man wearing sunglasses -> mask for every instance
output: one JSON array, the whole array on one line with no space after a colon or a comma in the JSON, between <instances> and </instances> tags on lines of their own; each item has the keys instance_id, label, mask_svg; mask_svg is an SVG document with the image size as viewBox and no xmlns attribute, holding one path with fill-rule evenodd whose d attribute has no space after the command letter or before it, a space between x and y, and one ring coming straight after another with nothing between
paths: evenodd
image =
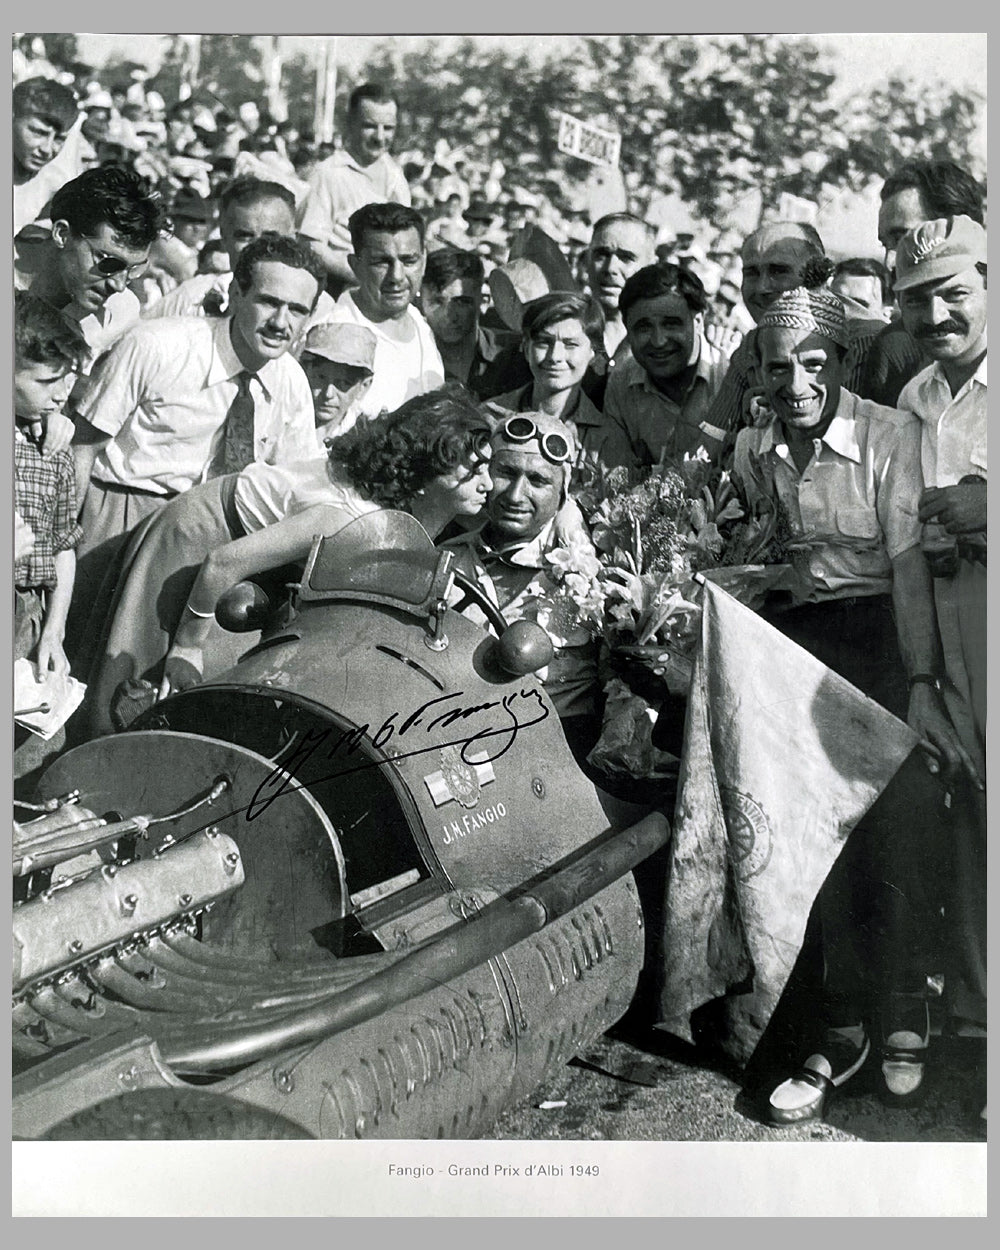
<instances>
[{"instance_id":1,"label":"man wearing sunglasses","mask_svg":"<svg viewBox=\"0 0 1000 1250\"><path fill-rule=\"evenodd\" d=\"M458 566L477 581L510 623L523 619L537 622L548 633L554 648L553 662L537 672L559 715L566 739L581 764L599 735L597 645L585 627L566 624L548 555L562 544L555 519L566 499L577 449L572 431L558 418L537 412L506 414L493 435L490 473L493 483L486 505L483 526L449 543L458 553ZM596 556L582 529L573 536L574 558L596 562ZM466 614L482 621L473 607Z\"/></svg>"},{"instance_id":2,"label":"man wearing sunglasses","mask_svg":"<svg viewBox=\"0 0 1000 1250\"><path fill-rule=\"evenodd\" d=\"M166 223L163 205L149 183L133 171L109 166L91 169L62 186L51 199L51 230L43 237L34 230L32 239L19 239L15 267L15 285L48 302L78 324L94 359L101 354L139 317L140 303L128 286L145 271L151 246Z\"/></svg>"}]
</instances>

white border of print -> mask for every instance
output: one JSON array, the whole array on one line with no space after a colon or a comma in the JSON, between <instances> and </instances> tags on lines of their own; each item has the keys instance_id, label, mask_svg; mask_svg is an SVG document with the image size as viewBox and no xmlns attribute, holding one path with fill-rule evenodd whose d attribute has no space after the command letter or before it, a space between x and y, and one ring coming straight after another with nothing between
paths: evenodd
<instances>
[{"instance_id":1,"label":"white border of print","mask_svg":"<svg viewBox=\"0 0 1000 1250\"><path fill-rule=\"evenodd\" d=\"M985 1215L985 1146L962 1144L792 1144L477 1141L473 1142L14 1143L12 1161L14 1216L320 1216L648 1216ZM315 0L281 7L282 33L312 33L335 24L344 33L427 33L435 30L528 31L534 26L599 33L608 26L608 13L573 5L532 6L520 0L485 14L452 1L418 7L391 0L357 18ZM276 22L275 7L258 1L208 7L181 0L151 13L115 2L81 7L57 0L30 17L26 4L16 7L14 23L35 29L124 31L168 21L181 28L265 30ZM760 29L793 31L833 16L832 12L769 2L752 8L723 0L702 27L724 33L752 22ZM601 1163L600 1180L540 1188L523 1177L527 1163L582 1161ZM439 1170L449 1162L521 1165L521 1177L445 1183ZM657 5L617 16L634 28L691 24L691 10L666 12ZM878 10L879 27L913 29L926 16L910 5ZM985 30L987 13L951 5L947 16L961 30ZM852 0L835 11L841 24L857 29L871 13ZM436 1170L435 1176L389 1178L389 1163ZM57 1226L59 1240L76 1239L87 1225ZM388 1236L411 1236L413 1227L383 1226ZM460 1217L454 1233L478 1236ZM24 1232L34 1239L44 1228L37 1222ZM188 1237L188 1225L165 1235ZM722 1235L743 1238L747 1226ZM601 1242L614 1232L601 1226ZM357 1230L368 1237L368 1222Z\"/></svg>"}]
</instances>

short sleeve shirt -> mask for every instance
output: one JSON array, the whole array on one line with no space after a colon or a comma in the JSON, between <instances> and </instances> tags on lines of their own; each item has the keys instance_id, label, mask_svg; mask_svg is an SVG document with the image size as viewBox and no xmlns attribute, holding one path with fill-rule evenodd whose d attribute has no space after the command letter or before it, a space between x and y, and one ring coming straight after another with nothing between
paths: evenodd
<instances>
[{"instance_id":1,"label":"short sleeve shirt","mask_svg":"<svg viewBox=\"0 0 1000 1250\"><path fill-rule=\"evenodd\" d=\"M253 533L315 505L334 505L354 518L379 509L378 505L364 498L346 482L331 476L329 458L324 455L288 464L274 465L257 462L246 467L238 476L234 496L234 507L247 534Z\"/></svg>"},{"instance_id":2,"label":"short sleeve shirt","mask_svg":"<svg viewBox=\"0 0 1000 1250\"><path fill-rule=\"evenodd\" d=\"M101 359L76 402L77 412L110 439L94 461L93 477L100 482L169 495L203 481L221 438L222 427L238 387L237 378L243 368L231 343L229 319L181 317L139 322ZM250 390L255 402L254 439L255 458L273 464L305 459L322 453L314 423L311 392L301 366L287 354L266 363L256 374Z\"/></svg>"},{"instance_id":3,"label":"short sleeve shirt","mask_svg":"<svg viewBox=\"0 0 1000 1250\"><path fill-rule=\"evenodd\" d=\"M733 472L743 485L751 506L765 501L777 504L785 515L793 537L793 563L811 589L803 598L810 601L889 593L892 585L891 560L920 543L921 527L917 514L922 485L918 424L913 417L842 391L835 415L823 438L814 440L813 457L800 476L778 420L742 430L737 437Z\"/></svg>"},{"instance_id":4,"label":"short sleeve shirt","mask_svg":"<svg viewBox=\"0 0 1000 1250\"><path fill-rule=\"evenodd\" d=\"M973 375L954 396L938 362L922 371L906 385L899 397L899 409L915 414L922 425L922 465L925 485L939 487L955 485L967 474L987 478L987 362L985 356Z\"/></svg>"},{"instance_id":5,"label":"short sleeve shirt","mask_svg":"<svg viewBox=\"0 0 1000 1250\"><path fill-rule=\"evenodd\" d=\"M369 203L395 202L408 206L412 203L410 191L400 165L386 153L368 166L360 166L345 149L340 149L318 165L310 177L308 193L299 211L298 230L303 236L323 242L347 254L353 251L347 223L353 212Z\"/></svg>"},{"instance_id":6,"label":"short sleeve shirt","mask_svg":"<svg viewBox=\"0 0 1000 1250\"><path fill-rule=\"evenodd\" d=\"M638 463L649 466L659 463L663 456L674 457L703 448L711 455L719 455L726 441L726 430L710 423L709 409L728 368L728 360L718 348L702 340L695 374L686 393L678 403L659 390L639 363L632 356L617 365L610 375L604 401L604 416L624 430Z\"/></svg>"}]
</instances>

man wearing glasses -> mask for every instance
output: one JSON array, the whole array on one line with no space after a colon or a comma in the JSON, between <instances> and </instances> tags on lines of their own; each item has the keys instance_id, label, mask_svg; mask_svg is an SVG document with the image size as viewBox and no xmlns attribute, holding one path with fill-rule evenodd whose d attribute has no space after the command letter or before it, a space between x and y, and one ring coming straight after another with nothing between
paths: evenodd
<instances>
[{"instance_id":1,"label":"man wearing glasses","mask_svg":"<svg viewBox=\"0 0 1000 1250\"><path fill-rule=\"evenodd\" d=\"M86 171L60 188L51 200L51 229L46 236L18 240L14 284L51 304L77 323L95 360L139 317L140 304L128 285L145 272L150 247L166 225L163 204L148 182L132 171L107 165Z\"/></svg>"}]
</instances>

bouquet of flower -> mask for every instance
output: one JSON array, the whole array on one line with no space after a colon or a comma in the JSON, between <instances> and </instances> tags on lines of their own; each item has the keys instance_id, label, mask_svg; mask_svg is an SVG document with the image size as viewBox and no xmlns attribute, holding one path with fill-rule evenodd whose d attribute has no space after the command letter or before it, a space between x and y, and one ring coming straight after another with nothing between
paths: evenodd
<instances>
[{"instance_id":1,"label":"bouquet of flower","mask_svg":"<svg viewBox=\"0 0 1000 1250\"><path fill-rule=\"evenodd\" d=\"M564 547L550 553L553 576L566 611L576 624L584 624L607 644L616 675L608 685L604 730L590 760L604 768L640 776L659 776L670 770L671 759L656 751L650 740L657 713L648 694L650 674L666 687L664 694L686 695L701 616L695 574L711 577L748 605L757 607L768 590L784 584L789 568L782 560L788 525L778 513L747 515L727 471L714 467L703 451L674 463L664 462L642 475L625 469L595 470L576 496L590 527L598 559Z\"/></svg>"}]
</instances>

